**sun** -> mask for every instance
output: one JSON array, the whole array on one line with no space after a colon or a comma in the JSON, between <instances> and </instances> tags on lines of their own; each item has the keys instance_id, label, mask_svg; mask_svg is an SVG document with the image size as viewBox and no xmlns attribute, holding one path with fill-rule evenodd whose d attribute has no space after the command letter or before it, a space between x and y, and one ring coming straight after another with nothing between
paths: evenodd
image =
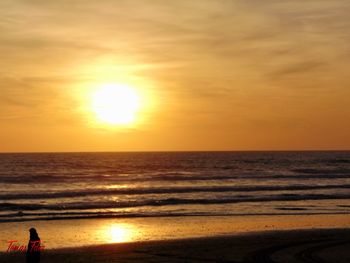
<instances>
[{"instance_id":1,"label":"sun","mask_svg":"<svg viewBox=\"0 0 350 263\"><path fill-rule=\"evenodd\" d=\"M115 125L125 125L130 124L134 122L138 111L140 107L140 97L136 90L128 85L120 84L104 84L93 94L92 99L92 108L98 120L104 123Z\"/></svg>"}]
</instances>

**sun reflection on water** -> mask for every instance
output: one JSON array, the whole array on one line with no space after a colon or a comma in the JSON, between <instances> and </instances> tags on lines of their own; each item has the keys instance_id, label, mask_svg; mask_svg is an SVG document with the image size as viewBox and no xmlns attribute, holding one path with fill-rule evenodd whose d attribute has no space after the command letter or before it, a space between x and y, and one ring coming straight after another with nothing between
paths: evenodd
<instances>
[{"instance_id":1,"label":"sun reflection on water","mask_svg":"<svg viewBox=\"0 0 350 263\"><path fill-rule=\"evenodd\" d=\"M114 224L107 226L104 232L105 239L107 243L120 243L132 241L135 239L136 232L133 226L134 225L126 224Z\"/></svg>"}]
</instances>

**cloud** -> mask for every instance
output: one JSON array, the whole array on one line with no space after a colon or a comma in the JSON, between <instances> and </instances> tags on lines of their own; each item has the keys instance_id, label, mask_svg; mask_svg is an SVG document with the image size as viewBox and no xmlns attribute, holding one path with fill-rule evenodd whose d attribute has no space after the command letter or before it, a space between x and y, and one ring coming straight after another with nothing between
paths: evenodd
<instances>
[{"instance_id":1,"label":"cloud","mask_svg":"<svg viewBox=\"0 0 350 263\"><path fill-rule=\"evenodd\" d=\"M324 105L331 105L347 92L349 60L350 21L348 17L350 6L347 0L328 1L324 0L297 1L257 0L192 0L167 1L161 0L77 0L45 1L3 0L0 4L0 115L2 120L10 118L29 119L43 122L48 119L79 122L79 116L71 113L72 109L79 106L73 97L75 89L85 90L90 83L113 79L150 80L162 107L155 115L154 122L160 127L172 124L199 131L219 124L222 129L232 130L228 123L240 123L234 128L244 134L250 123L256 121L257 128L262 122L267 123L266 127L281 127L286 130L293 120L306 123L310 119L302 117L305 111L314 119L326 110ZM343 102L336 106L337 113L342 112L349 113L349 108ZM279 125L285 115L285 124Z\"/></svg>"}]
</instances>

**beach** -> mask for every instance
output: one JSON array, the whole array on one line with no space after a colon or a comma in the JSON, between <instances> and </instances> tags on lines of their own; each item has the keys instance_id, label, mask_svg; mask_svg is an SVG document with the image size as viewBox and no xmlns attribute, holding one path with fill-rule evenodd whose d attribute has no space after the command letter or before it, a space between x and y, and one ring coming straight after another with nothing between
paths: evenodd
<instances>
[{"instance_id":1,"label":"beach","mask_svg":"<svg viewBox=\"0 0 350 263\"><path fill-rule=\"evenodd\" d=\"M349 262L350 231L348 227L350 220L350 215L287 215L279 216L268 216L186 217L107 219L65 220L28 222L22 222L23 231L22 236L12 236L20 240L18 244L23 244L27 241L25 228L35 226L38 231L44 246L42 253L42 262L345 262ZM10 238L19 223L2 223L3 232L7 237L1 236L2 244L0 256L0 262L23 262L25 253L16 251L6 252L7 244L3 244L6 238Z\"/></svg>"},{"instance_id":2,"label":"beach","mask_svg":"<svg viewBox=\"0 0 350 263\"><path fill-rule=\"evenodd\" d=\"M24 253L13 249L7 252L11 240L15 241L13 248L27 246L30 228L35 228L42 242L42 262L346 262L350 262L348 252L350 213L349 179L350 169L350 152L177 152L141 153L74 153L2 154L0 161L0 181L3 190L0 196L0 262L24 262Z\"/></svg>"},{"instance_id":3,"label":"beach","mask_svg":"<svg viewBox=\"0 0 350 263\"><path fill-rule=\"evenodd\" d=\"M350 32L350 1L342 0L283 1L271 0L167 0L46 0L0 0L0 263L131 263L165 262L272 263L350 263Z\"/></svg>"},{"instance_id":4,"label":"beach","mask_svg":"<svg viewBox=\"0 0 350 263\"><path fill-rule=\"evenodd\" d=\"M316 229L314 230L303 230L260 232L230 236L222 236L156 241L133 242L127 243L115 244L48 250L42 253L42 262L159 262L278 262L329 262L348 263L350 259L350 229ZM3 253L1 256L1 262L23 262L23 254L19 253Z\"/></svg>"}]
</instances>

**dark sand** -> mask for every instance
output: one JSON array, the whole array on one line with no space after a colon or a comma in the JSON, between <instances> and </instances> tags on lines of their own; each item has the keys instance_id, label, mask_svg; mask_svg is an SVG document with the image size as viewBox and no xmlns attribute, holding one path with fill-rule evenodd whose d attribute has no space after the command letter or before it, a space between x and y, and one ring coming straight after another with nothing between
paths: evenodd
<instances>
[{"instance_id":1,"label":"dark sand","mask_svg":"<svg viewBox=\"0 0 350 263\"><path fill-rule=\"evenodd\" d=\"M49 250L42 252L42 262L116 262L234 262L313 262L322 263L326 262L339 263L350 263L350 229L314 229L312 230L295 230L263 232L244 234L233 236L221 236L201 238L182 239L163 241L151 241L116 244ZM0 253L0 263L13 262L24 262L24 253Z\"/></svg>"}]
</instances>

